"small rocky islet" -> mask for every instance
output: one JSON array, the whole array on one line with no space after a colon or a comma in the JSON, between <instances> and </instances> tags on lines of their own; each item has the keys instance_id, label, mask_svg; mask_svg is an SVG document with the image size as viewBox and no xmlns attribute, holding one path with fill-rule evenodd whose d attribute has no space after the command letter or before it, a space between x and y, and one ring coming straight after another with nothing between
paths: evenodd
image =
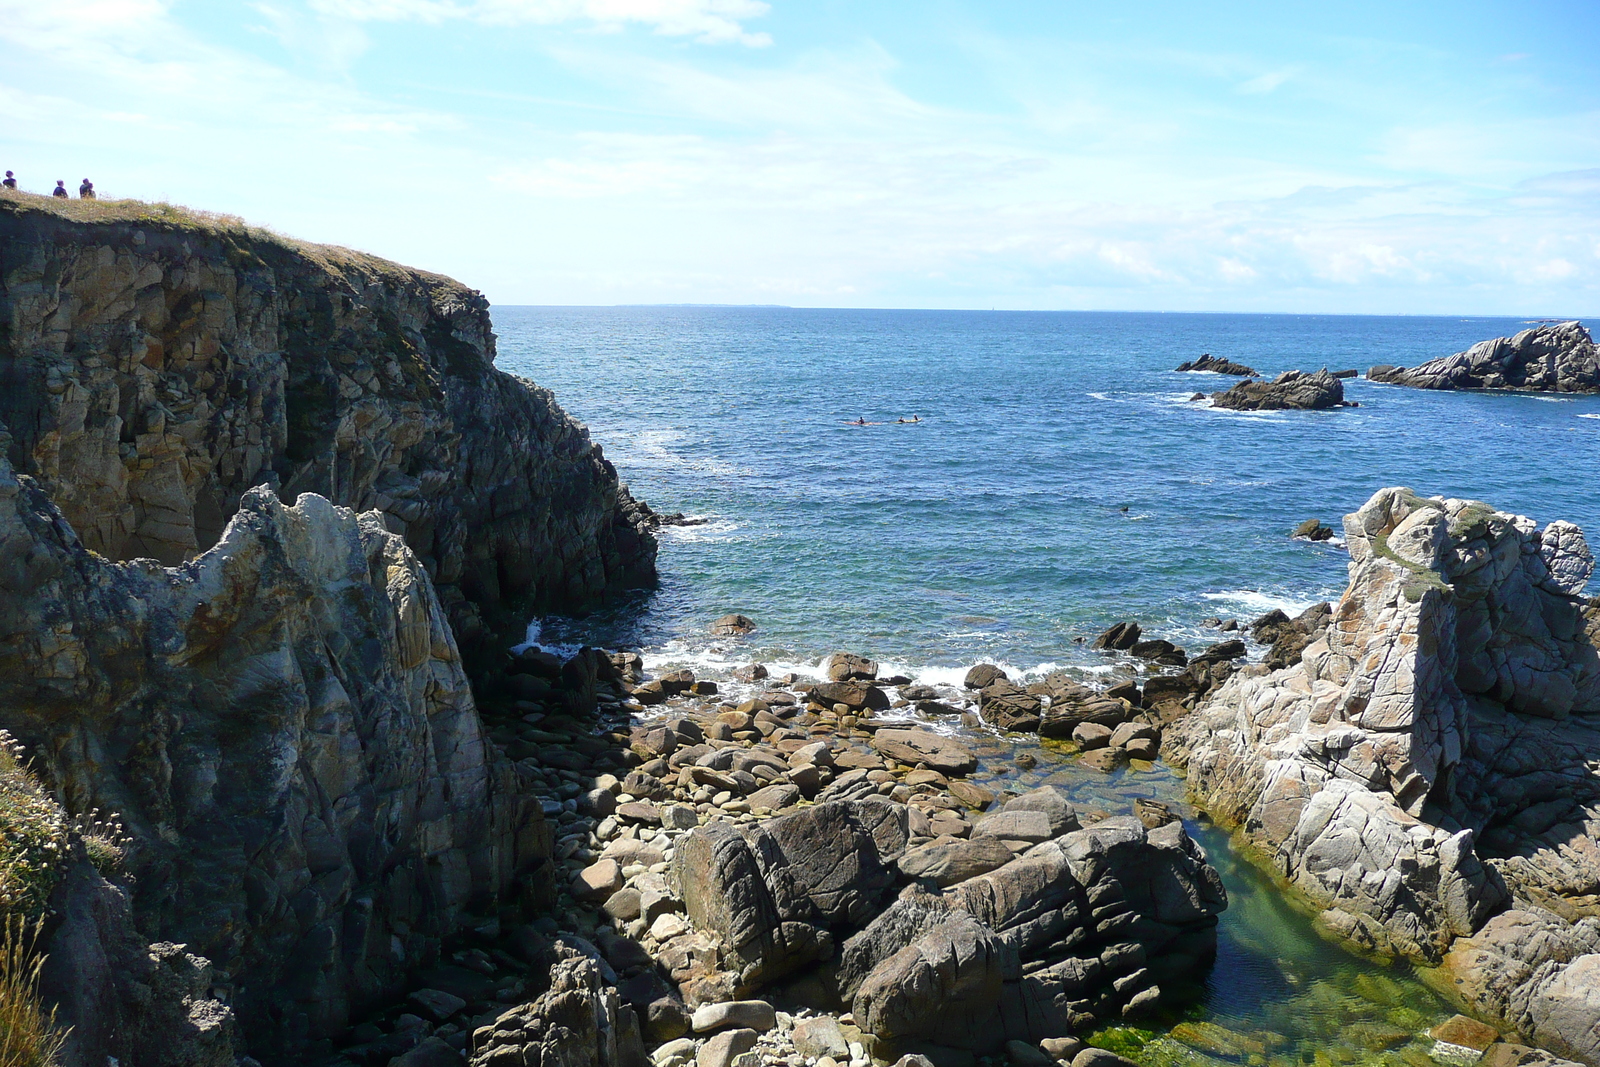
<instances>
[{"instance_id":1,"label":"small rocky islet","mask_svg":"<svg viewBox=\"0 0 1600 1067\"><path fill-rule=\"evenodd\" d=\"M0 397L0 725L7 729L8 840L38 860L0 905L41 922L42 992L70 1027L63 1064L589 1067L1016 1063L1274 1064L1600 1063L1600 861L1595 716L1600 713L1600 608L1581 598L1594 562L1576 526L1534 523L1483 504L1384 489L1343 523L1352 580L1339 604L1216 624L1219 640L1191 652L1125 621L1092 639L1113 674L1018 678L981 663L956 687L885 677L866 655L836 653L811 678L773 677L757 662L717 679L669 669L647 677L637 652L505 650L529 611L577 611L653 578L656 530L695 519L652 512L544 389L496 370L486 301L446 278L152 204L59 205L0 197L0 345L17 388ZM1413 966L1439 994L1371 967L1275 963L1284 992L1241 1015L1202 1006L1234 949L1217 931L1244 854L1285 882L1234 906L1292 899L1340 944ZM1586 390L1594 343L1577 323L1530 330L1385 379L1429 388ZM1243 381L1212 402L1252 410L1342 404L1342 371ZM730 642L759 632L755 619L731 614L712 625ZM1280 920L1254 910L1234 941ZM1202 813L1248 847L1235 856ZM1295 535L1329 541L1334 531L1315 522ZM1217 360L1190 370L1250 371Z\"/></svg>"}]
</instances>

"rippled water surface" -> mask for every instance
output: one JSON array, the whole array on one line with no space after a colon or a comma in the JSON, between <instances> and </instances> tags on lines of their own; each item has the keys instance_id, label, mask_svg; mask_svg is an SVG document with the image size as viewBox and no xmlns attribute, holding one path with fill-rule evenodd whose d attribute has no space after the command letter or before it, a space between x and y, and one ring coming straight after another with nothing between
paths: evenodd
<instances>
[{"instance_id":1,"label":"rippled water surface","mask_svg":"<svg viewBox=\"0 0 1600 1067\"><path fill-rule=\"evenodd\" d=\"M1064 667L1092 681L1128 671L1077 643L1124 617L1191 649L1217 638L1199 625L1205 616L1251 618L1275 606L1295 610L1343 589L1346 557L1339 546L1291 541L1288 530L1312 516L1333 525L1386 484L1485 500L1500 508L1600 529L1591 480L1600 462L1600 399L1431 393L1353 380L1345 388L1360 407L1329 412L1229 413L1188 400L1194 392L1225 388L1233 379L1173 372L1175 365L1209 351L1263 371L1415 364L1527 326L1522 320L1133 314L837 311L748 308L506 308L495 310L502 367L552 388L565 408L586 423L636 493L661 512L681 511L710 521L663 531L660 588L584 620L542 619L543 640L643 647L650 665L686 665L710 675L752 660L804 672L834 648L871 653L890 671L948 684L981 659L1026 676ZM1146 1063L1432 1063L1433 1043L1417 1036L1451 1012L1407 973L1362 962L1323 942L1262 876L1233 855L1224 836L1191 820L1231 892L1218 959L1200 1003L1172 1034L1122 1031L1100 1038ZM1125 812L1134 795L1180 801L1182 785L1162 766L1102 776L1025 740L1040 766L1019 772L1016 739L991 738L980 776L1014 787L1050 780L1068 785L1083 806ZM733 610L756 618L760 631L744 640L710 638L707 623Z\"/></svg>"}]
</instances>

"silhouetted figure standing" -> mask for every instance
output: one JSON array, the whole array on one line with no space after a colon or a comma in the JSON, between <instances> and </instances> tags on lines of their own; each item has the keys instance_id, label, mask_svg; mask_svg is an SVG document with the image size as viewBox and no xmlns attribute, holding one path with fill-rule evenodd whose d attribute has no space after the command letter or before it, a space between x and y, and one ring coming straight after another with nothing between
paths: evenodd
<instances>
[{"instance_id":1,"label":"silhouetted figure standing","mask_svg":"<svg viewBox=\"0 0 1600 1067\"><path fill-rule=\"evenodd\" d=\"M6 188L12 190L17 190L17 182L12 171L6 170L3 182L0 182Z\"/></svg>"},{"instance_id":2,"label":"silhouetted figure standing","mask_svg":"<svg viewBox=\"0 0 1600 1067\"><path fill-rule=\"evenodd\" d=\"M80 199L96 199L96 195L93 184L89 179L84 178L79 188L79 195Z\"/></svg>"},{"instance_id":3,"label":"silhouetted figure standing","mask_svg":"<svg viewBox=\"0 0 1600 1067\"><path fill-rule=\"evenodd\" d=\"M65 186L64 180L58 180L55 188L52 193L54 197L66 199L71 197Z\"/></svg>"}]
</instances>

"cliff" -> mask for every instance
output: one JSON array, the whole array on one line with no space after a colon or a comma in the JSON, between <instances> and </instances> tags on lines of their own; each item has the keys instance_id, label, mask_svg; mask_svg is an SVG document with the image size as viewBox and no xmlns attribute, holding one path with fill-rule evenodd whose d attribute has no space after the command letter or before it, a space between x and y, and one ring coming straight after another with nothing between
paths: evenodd
<instances>
[{"instance_id":1,"label":"cliff","mask_svg":"<svg viewBox=\"0 0 1600 1067\"><path fill-rule=\"evenodd\" d=\"M654 578L654 544L643 515L586 431L559 408L548 390L494 369L495 348L486 299L450 279L342 249L298 243L230 220L135 202L83 203L11 195L0 197L0 419L11 432L9 458L17 471L38 479L88 548L114 560L143 557L175 565L214 545L246 490L265 483L287 500L309 491L356 511L379 510L423 562L460 636L470 636L505 604L569 609Z\"/></svg>"},{"instance_id":2,"label":"cliff","mask_svg":"<svg viewBox=\"0 0 1600 1067\"><path fill-rule=\"evenodd\" d=\"M491 686L504 680L487 628L519 623L534 609L577 610L614 591L653 580L655 544L646 517L587 434L537 385L497 371L486 300L456 282L341 249L301 244L236 222L132 202L60 203L0 195L0 724L23 741L68 811L118 810L132 838L127 893L142 938L186 944L211 995L228 1002L248 1050L268 1062L299 1058L405 982L468 918L547 885L551 834L525 775L487 738L466 662L475 656ZM68 1052L85 1064L104 1052L133 1067L164 1062L159 1046L126 1035ZM64 965L77 951L66 942L50 946Z\"/></svg>"}]
</instances>

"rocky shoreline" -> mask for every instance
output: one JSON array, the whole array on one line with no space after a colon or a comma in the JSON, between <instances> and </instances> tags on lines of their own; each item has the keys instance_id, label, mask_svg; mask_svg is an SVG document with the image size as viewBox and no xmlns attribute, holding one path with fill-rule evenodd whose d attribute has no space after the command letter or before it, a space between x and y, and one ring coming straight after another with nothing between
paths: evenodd
<instances>
[{"instance_id":1,"label":"rocky shoreline","mask_svg":"<svg viewBox=\"0 0 1600 1067\"><path fill-rule=\"evenodd\" d=\"M1579 530L1387 489L1345 521L1352 584L1339 604L1216 624L1219 640L1194 653L1124 621L1094 639L1111 685L1066 670L1024 679L980 663L956 686L885 676L868 656L837 652L804 679L750 663L720 679L672 669L647 678L636 652L504 650L531 613L581 610L654 579L655 529L702 520L652 512L544 389L496 370L486 301L456 282L368 257L144 205L73 207L0 199L0 724L26 747L45 851L27 916L43 922L44 993L72 1026L62 1067L215 1067L315 1063L339 1067L697 1067L1036 1064L1118 1067L1129 1034L1162 1031L1173 1063L1323 1064L1311 1044L1186 1015L1208 979L1228 894L1191 809L1144 786L1181 764L1198 807L1240 832L1349 944L1422 962L1466 1016L1438 1024L1373 979L1385 1021L1341 1019L1339 1033L1388 1064L1480 1051L1491 1065L1561 1062L1499 1038L1517 1032L1568 1056L1599 1063L1600 789L1591 765L1600 705L1600 609L1577 599L1594 567ZM1340 376L1322 371L1240 383L1213 403L1248 410L1343 404ZM712 630L738 643L757 623L729 614ZM1118 789L1074 793L1087 776Z\"/></svg>"}]
</instances>

